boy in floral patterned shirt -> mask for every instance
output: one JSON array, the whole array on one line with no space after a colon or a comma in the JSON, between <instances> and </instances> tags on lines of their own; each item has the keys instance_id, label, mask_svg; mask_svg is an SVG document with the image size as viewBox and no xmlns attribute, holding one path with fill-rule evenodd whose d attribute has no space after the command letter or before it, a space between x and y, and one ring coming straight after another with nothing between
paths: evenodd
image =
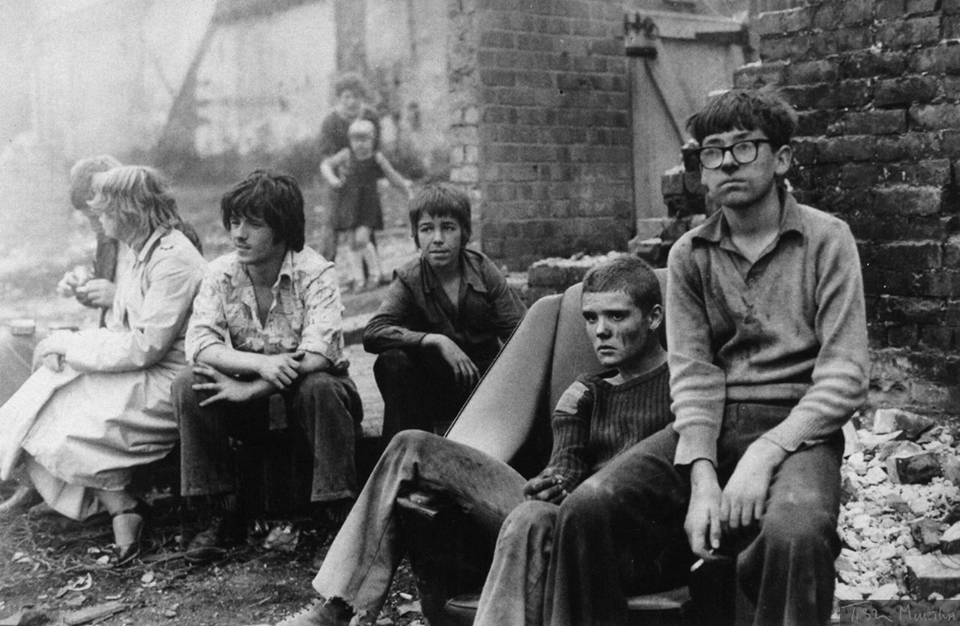
<instances>
[{"instance_id":1,"label":"boy in floral patterned shirt","mask_svg":"<svg viewBox=\"0 0 960 626\"><path fill-rule=\"evenodd\" d=\"M269 427L269 396L280 393L292 426L300 428L313 452L312 500L333 522L343 519L356 494L354 443L363 414L355 383L348 377L341 323L342 308L334 265L305 245L303 197L294 178L258 169L227 192L221 200L221 216L235 250L211 262L195 302L186 338L187 356L195 366L178 377L172 388L182 441L181 464L182 495L208 497L214 507L209 527L197 535L188 546L186 559L199 564L220 557L228 540L238 537L244 524L237 513L237 482L234 439L254 448L266 437Z\"/></svg>"}]
</instances>

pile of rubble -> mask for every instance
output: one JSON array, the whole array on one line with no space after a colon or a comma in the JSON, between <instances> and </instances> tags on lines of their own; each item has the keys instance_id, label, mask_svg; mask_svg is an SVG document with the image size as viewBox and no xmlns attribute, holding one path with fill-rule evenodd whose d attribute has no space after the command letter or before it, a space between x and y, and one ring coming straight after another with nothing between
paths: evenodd
<instances>
[{"instance_id":1,"label":"pile of rubble","mask_svg":"<svg viewBox=\"0 0 960 626\"><path fill-rule=\"evenodd\" d=\"M960 429L936 424L931 418L896 409L877 409L870 429L856 429L852 422L845 429L847 444L842 472L843 492L839 523L843 548L836 564L838 579L836 595L840 603L913 601L938 602L947 599L960 610L960 461L955 444L960 436Z\"/></svg>"}]
</instances>

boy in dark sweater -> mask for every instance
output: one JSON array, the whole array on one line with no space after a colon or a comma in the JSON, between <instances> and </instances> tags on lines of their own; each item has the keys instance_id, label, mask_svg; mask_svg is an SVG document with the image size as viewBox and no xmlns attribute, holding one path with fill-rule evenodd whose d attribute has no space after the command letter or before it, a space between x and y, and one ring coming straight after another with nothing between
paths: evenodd
<instances>
[{"instance_id":1,"label":"boy in dark sweater","mask_svg":"<svg viewBox=\"0 0 960 626\"><path fill-rule=\"evenodd\" d=\"M543 613L554 585L546 570L565 578L569 572L562 564L578 546L560 541L551 550L549 538L555 525L558 538L566 526L603 517L608 524L601 532L612 545L609 553L595 554L596 566L616 589L632 591L635 578L622 565L633 548L661 554L678 545L681 554L689 554L681 529L669 529L658 546L633 544L630 494L636 490L620 462L639 441L670 424L667 362L656 331L664 319L658 280L645 262L626 256L593 269L585 278L582 306L587 331L600 362L610 369L602 374L581 377L562 395L553 417L554 446L547 468L528 482L511 467L473 448L421 431L401 431L388 446L333 544L313 584L321 597L298 614L281 622L279 626L346 625L356 611L365 619L375 619L386 598L395 569L404 555L395 507L397 496L420 489L447 494L487 532L476 540L490 545L507 518L484 595L493 624L522 624L524 613ZM545 536L523 547L509 529L533 521ZM608 597L586 598L582 602L604 613ZM690 558L665 558L681 571L689 567Z\"/></svg>"}]
</instances>

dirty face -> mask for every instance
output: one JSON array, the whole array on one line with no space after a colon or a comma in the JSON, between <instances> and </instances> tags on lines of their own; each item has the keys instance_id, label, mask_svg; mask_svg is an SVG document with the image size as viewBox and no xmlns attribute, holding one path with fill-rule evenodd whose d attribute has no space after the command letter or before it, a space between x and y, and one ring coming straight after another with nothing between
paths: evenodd
<instances>
[{"instance_id":1,"label":"dirty face","mask_svg":"<svg viewBox=\"0 0 960 626\"><path fill-rule=\"evenodd\" d=\"M582 312L588 336L591 341L598 359L604 367L623 371L637 367L643 359L651 341L658 341L652 332L659 324L662 309L658 306L652 307L650 314L645 314L626 292L610 292L582 293Z\"/></svg>"},{"instance_id":2,"label":"dirty face","mask_svg":"<svg viewBox=\"0 0 960 626\"><path fill-rule=\"evenodd\" d=\"M720 205L734 210L754 206L776 192L776 177L786 174L792 160L791 148L787 145L774 149L763 131L733 130L707 136L702 143L700 155L702 168L701 179L711 195ZM717 153L719 148L719 164L711 168Z\"/></svg>"},{"instance_id":3,"label":"dirty face","mask_svg":"<svg viewBox=\"0 0 960 626\"><path fill-rule=\"evenodd\" d=\"M463 241L462 230L458 221L451 216L432 216L425 214L420 217L417 228L417 241L422 254L427 261L435 270L448 269L458 263Z\"/></svg>"}]
</instances>

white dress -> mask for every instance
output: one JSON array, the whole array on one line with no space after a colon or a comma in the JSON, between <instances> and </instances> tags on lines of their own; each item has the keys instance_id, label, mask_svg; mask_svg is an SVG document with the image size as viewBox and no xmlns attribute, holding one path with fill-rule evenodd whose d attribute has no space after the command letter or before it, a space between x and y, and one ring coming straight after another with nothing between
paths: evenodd
<instances>
[{"instance_id":1,"label":"white dress","mask_svg":"<svg viewBox=\"0 0 960 626\"><path fill-rule=\"evenodd\" d=\"M185 364L184 335L191 308L204 271L205 261L186 237L176 230L159 230L152 235L119 280L109 327L79 331L70 336L63 371L57 373L42 366L0 410L0 479L7 479L19 462L24 462L31 479L47 503L66 516L80 520L101 509L90 489L121 490L129 483L132 467L160 459L170 451L179 437L170 394L171 382Z\"/></svg>"}]
</instances>

